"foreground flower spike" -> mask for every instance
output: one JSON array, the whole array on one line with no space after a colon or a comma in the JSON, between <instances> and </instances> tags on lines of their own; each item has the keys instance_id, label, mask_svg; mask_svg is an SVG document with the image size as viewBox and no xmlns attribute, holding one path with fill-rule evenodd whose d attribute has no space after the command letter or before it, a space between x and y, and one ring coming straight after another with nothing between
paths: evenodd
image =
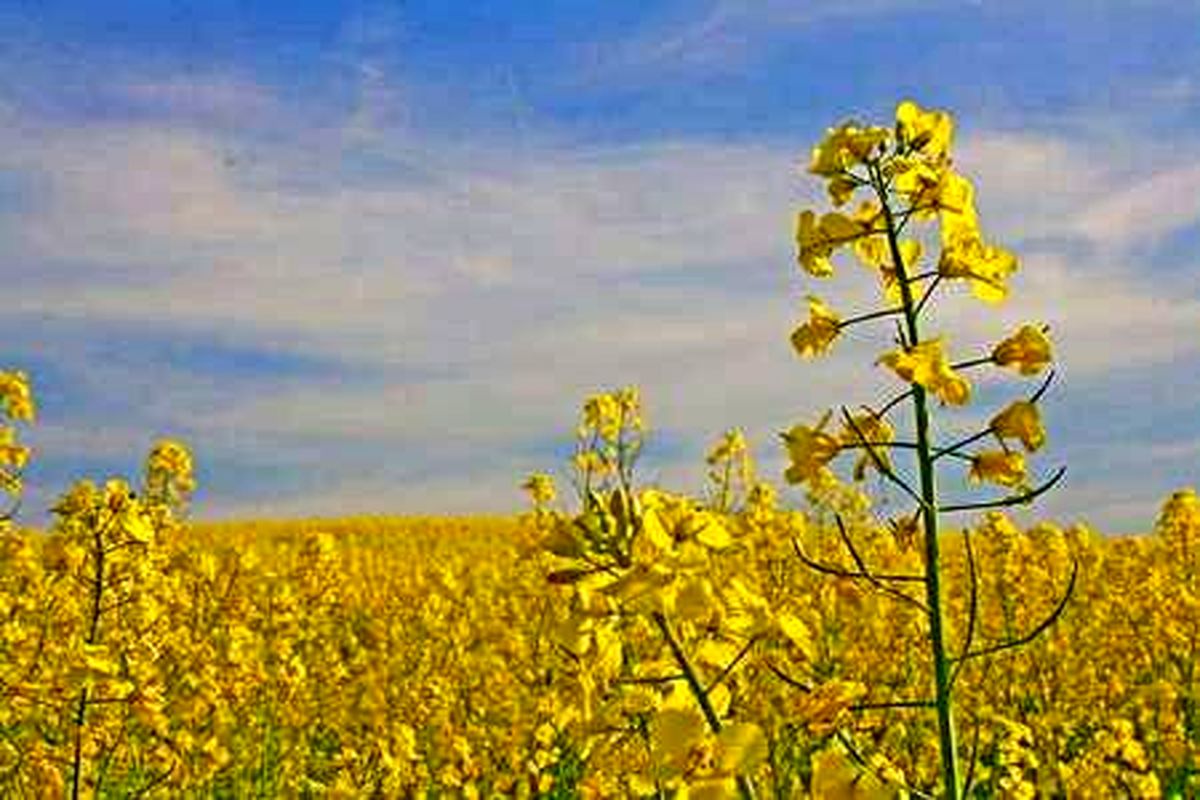
<instances>
[{"instance_id":1,"label":"foreground flower spike","mask_svg":"<svg viewBox=\"0 0 1200 800\"><path fill-rule=\"evenodd\" d=\"M809 296L809 319L792 331L791 344L803 359L825 354L845 327L887 318L896 325L895 347L876 358L907 385L907 391L863 415L842 410L845 426L839 436L824 431L829 413L814 427L799 423L782 435L789 462L783 477L791 484L806 484L812 497L833 480L832 465L843 450L858 451L852 478L863 482L870 467L917 504L895 527L897 542L911 547L923 535L923 575L878 574L868 565L838 516L839 533L857 567L856 572L811 560L797 548L797 555L811 567L842 578L865 581L878 591L920 608L926 617L935 696L926 705L937 710L942 796L955 800L970 793L961 783L953 698L954 679L964 660L1029 641L1052 623L1066 601L1031 634L991 649L971 649L978 580L971 572L971 617L960 656L952 657L945 624L940 570L939 515L946 513L1027 503L1055 485L1063 471L1031 488L1025 454L1041 450L1047 438L1037 404L1050 379L1029 399L1014 401L993 416L985 429L945 445L935 441L931 399L946 407L966 406L973 397L965 369L1004 366L1029 377L1045 369L1053 359L1044 328L1027 323L984 356L953 362L946 356L946 337L923 331L924 317L941 289L963 285L975 298L993 306L1008 299L1009 281L1019 268L1015 254L989 240L981 226L973 183L953 169L954 121L948 113L905 100L897 105L893 127L846 123L832 129L813 151L808 172L827 181L828 194L835 207L859 201L852 215L804 209L796 217L797 260L806 273L817 278L832 278L838 253L844 247L879 278L880 307L845 317L832 313L822 300ZM977 503L943 503L939 498L936 462L948 458L968 484L992 484L1011 494ZM902 400L911 402L913 439L899 442L888 416ZM923 582L926 596L921 600L890 585L889 580ZM898 449L913 453L915 463L905 470L893 456ZM941 247L929 257L933 269L918 266L932 241ZM973 451L972 447L991 436L1000 449ZM920 236L915 223L933 223L937 229ZM1011 450L1010 443L1019 443L1024 452Z\"/></svg>"}]
</instances>

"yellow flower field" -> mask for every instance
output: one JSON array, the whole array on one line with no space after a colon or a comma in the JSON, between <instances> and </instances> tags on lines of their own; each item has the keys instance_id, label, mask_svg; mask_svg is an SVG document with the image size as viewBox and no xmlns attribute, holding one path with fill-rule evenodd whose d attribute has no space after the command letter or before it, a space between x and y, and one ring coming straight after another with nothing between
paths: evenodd
<instances>
[{"instance_id":1,"label":"yellow flower field","mask_svg":"<svg viewBox=\"0 0 1200 800\"><path fill-rule=\"evenodd\" d=\"M87 593L77 569L88 561L66 533L5 532L0 575L2 718L0 793L7 797L50 797L70 792L79 693L89 692L82 740L83 796L213 797L654 796L656 767L713 759L712 742L669 739L670 681L646 682L653 639L642 629L621 640L574 617L562 589L549 585L532 518L360 519L301 522L245 522L163 528L138 548L139 581L115 581L96 644L87 644ZM968 745L981 753L974 771L978 796L1159 797L1168 787L1187 795L1198 755L1196 704L1200 506L1191 492L1167 502L1157 536L1109 539L1081 527L1017 529L999 515L988 520L975 556L983 568L981 643L1023 628L1054 603L1073 553L1082 564L1075 600L1044 638L961 675ZM791 638L772 644L770 657L732 672L721 700L731 718L755 723L766 736L754 775L771 796L803 796L815 782L819 796L894 796L852 760L836 729L878 770L918 787L935 779L930 721L920 710L852 709L919 695L928 672L908 632L916 618L903 604L810 571L791 552L795 535L814 556L838 557L838 534L802 514L759 507L713 517L728 533L711 591L722 592L734 580L792 621ZM891 531L867 531L870 557L898 567L916 557ZM712 681L731 647L696 628L684 636L697 643L699 669ZM965 596L958 584L948 617L963 620ZM571 655L591 648L602 655L585 663ZM961 553L953 550L952 575L961 574Z\"/></svg>"}]
</instances>

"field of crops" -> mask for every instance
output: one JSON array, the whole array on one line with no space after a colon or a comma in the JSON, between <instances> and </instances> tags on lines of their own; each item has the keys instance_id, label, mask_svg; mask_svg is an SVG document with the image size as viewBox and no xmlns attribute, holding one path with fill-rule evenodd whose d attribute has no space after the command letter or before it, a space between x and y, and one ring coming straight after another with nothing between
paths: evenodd
<instances>
[{"instance_id":1,"label":"field of crops","mask_svg":"<svg viewBox=\"0 0 1200 800\"><path fill-rule=\"evenodd\" d=\"M673 633L730 734L707 735L665 643L644 616L607 614L616 597L638 598L636 586L590 593L590 608L580 605L580 583L564 586L554 569L560 558L540 548L557 515L547 512L518 519L372 519L179 525L164 514L132 517L121 485L70 494L63 525L52 534L6 530L0 564L0 692L0 793L9 798L70 794L76 771L83 796L134 797L664 796L690 783L686 796L723 797L733 771L751 775L762 796L892 797L899 781L917 791L936 782L936 734L929 709L885 706L922 695L930 681L916 614L903 602L804 566L792 540L811 557L854 567L819 508L835 506L854 524L860 557L898 571L918 557L894 531L869 528L861 494L830 483L809 513L774 510L767 495L723 514L647 489L682 551L697 533L709 554L703 579L641 596L670 617ZM1074 557L1081 565L1072 601L1050 629L1032 643L965 666L959 679L965 750L974 757L974 796L1158 797L1168 787L1185 792L1200 752L1196 716L1200 506L1191 492L1168 501L1155 536L1109 540L1083 528L1019 530L997 513L973 537L981 576L977 641L983 645L1027 629L1057 603ZM957 640L968 615L960 540L950 537L949 614Z\"/></svg>"}]
</instances>

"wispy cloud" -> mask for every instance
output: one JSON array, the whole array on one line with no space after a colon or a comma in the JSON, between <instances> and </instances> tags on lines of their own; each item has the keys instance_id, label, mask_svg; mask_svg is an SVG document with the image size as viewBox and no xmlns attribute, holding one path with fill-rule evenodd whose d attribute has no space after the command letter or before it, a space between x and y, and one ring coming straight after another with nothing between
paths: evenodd
<instances>
[{"instance_id":1,"label":"wispy cloud","mask_svg":"<svg viewBox=\"0 0 1200 800\"><path fill-rule=\"evenodd\" d=\"M941 0L865 0L851 3L828 0L798 3L787 0L713 0L705 3L678 4L676 11L638 31L628 39L615 45L606 42L603 61L597 61L592 71L592 77L606 76L612 78L652 75L656 78L673 76L728 72L742 67L747 61L799 29L811 28L833 22L892 14L905 10L951 4Z\"/></svg>"},{"instance_id":2,"label":"wispy cloud","mask_svg":"<svg viewBox=\"0 0 1200 800\"><path fill-rule=\"evenodd\" d=\"M210 498L215 512L301 513L469 508L497 510L520 503L513 485L555 436L569 437L577 404L587 392L628 383L642 384L652 419L667 438L692 443L660 464L664 477L697 482L703 447L728 425L743 424L764 448L775 448L774 430L848 399L870 402L890 379L869 364L887 337L852 330L831 360L799 364L786 342L806 291L816 290L846 309L867 298L851 279L820 286L801 280L792 261L791 216L800 205L823 204L819 186L795 172L799 147L768 140L758 146L665 136L623 146L556 144L515 151L494 137L455 146L386 125L367 92L363 107L316 131L269 146L253 131L237 135L192 116L187 124L162 120L87 122L34 137L9 135L4 165L37 190L7 210L22 284L20 308L30 319L86 321L94 338L118 327L224 337L252 348L313 356L346 371L224 385L220 370L166 357L143 364L90 364L79 333L47 326L80 394L123 393L128 419L74 436L69 427L98 424L82 410L50 423L42 444L56 460L137 445L139 424L196 435L199 452L225 464L257 464L288 477L253 497ZM1051 322L1068 377L1136 397L1137 381L1110 375L1113 364L1135 363L1161 376L1197 360L1200 300L1134 277L1124 246L1147 228L1160 236L1200 216L1200 207L1177 203L1162 221L1163 200L1197 189L1200 172L1156 173L1128 189L1130 139L1082 140L1052 133L977 130L963 138L960 163L977 181L985 225L998 241L1025 244L1011 304L987 315L968 297L939 306L939 322L982 346L1031 316ZM270 131L286 130L292 110L264 88L237 81L205 88L168 78L126 89L144 100L226 113L250 103ZM722 3L712 7L714 31L749 25L750 12ZM1089 246L1089 262L1075 260L1073 237ZM1149 486L1122 508L1151 504ZM371 72L374 89L387 93L387 78ZM14 110L26 131L43 124ZM1116 483L1118 477L1087 473L1083 480ZM841 273L861 280L861 268L847 263ZM1113 323L1115 309L1137 325Z\"/></svg>"}]
</instances>

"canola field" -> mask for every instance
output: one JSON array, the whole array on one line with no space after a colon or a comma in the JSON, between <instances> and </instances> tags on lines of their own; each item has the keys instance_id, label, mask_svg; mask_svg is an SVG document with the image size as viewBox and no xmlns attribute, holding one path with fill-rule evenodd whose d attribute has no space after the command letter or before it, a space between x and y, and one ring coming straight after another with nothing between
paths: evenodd
<instances>
[{"instance_id":1,"label":"canola field","mask_svg":"<svg viewBox=\"0 0 1200 800\"><path fill-rule=\"evenodd\" d=\"M188 797L579 797L724 796L725 774L749 774L763 797L892 797L936 782L936 734L928 709L890 705L921 695L929 681L918 616L905 602L804 566L793 548L852 569L836 531L816 513L777 510L763 494L723 513L649 488L642 493L680 549L704 548L706 577L644 599L670 616L673 634L730 735L704 733L664 637L643 617L606 614L617 594L637 598L638 587L594 592L582 606L578 584L564 585L544 544L555 515L497 518L361 519L183 525L152 505L133 516L124 484L81 486L64 499L64 523L49 535L9 528L0 541L0 692L0 794L9 797ZM1026 629L1057 603L1074 557L1080 565L1073 600L1042 637L962 669L959 692L975 797L1156 797L1193 791L1199 745L1196 715L1200 502L1183 491L1166 502L1155 536L1109 539L1081 526L1020 529L995 512L976 530L974 557L981 575L976 641L985 644ZM856 521L860 556L897 571L918 557L895 530L865 528L865 503L856 489L833 483L818 500ZM949 611L959 637L968 615L962 549L950 537Z\"/></svg>"},{"instance_id":2,"label":"canola field","mask_svg":"<svg viewBox=\"0 0 1200 800\"><path fill-rule=\"evenodd\" d=\"M860 200L852 213L801 211L795 229L797 264L813 281L834 277L834 257L851 253L878 283L880 307L842 315L814 294L790 341L802 360L827 355L850 325L891 323L895 344L873 363L897 378L896 394L873 405L848 405L781 432L788 495L759 473L742 432L733 428L712 444L701 498L640 484L634 468L648 437L639 394L633 387L593 395L583 402L570 469L572 503L544 472L525 477L530 510L508 518L420 518L188 523L195 465L184 443L159 440L136 480L80 481L60 496L50 531L22 529L17 517L28 450L18 429L35 418L34 392L24 372L0 372L0 487L14 501L0 516L0 797L9 798L728 798L1179 798L1199 796L1200 500L1192 488L1169 493L1155 522L1138 536L1106 536L1082 524L1017 526L1007 510L1032 504L1064 477L1032 461L1048 439L1038 406L1055 373L1047 327L1028 322L997 342L951 342L930 317L951 287L988 306L1004 302L1017 258L984 236L970 181L953 169L951 117L904 100L889 126L839 125L813 150L809 172L824 180L834 208ZM974 402L973 377L984 370L1039 382L958 439L935 422ZM978 500L943 496L941 472L978 491ZM934 226L935 235L910 239L917 222Z\"/></svg>"}]
</instances>

